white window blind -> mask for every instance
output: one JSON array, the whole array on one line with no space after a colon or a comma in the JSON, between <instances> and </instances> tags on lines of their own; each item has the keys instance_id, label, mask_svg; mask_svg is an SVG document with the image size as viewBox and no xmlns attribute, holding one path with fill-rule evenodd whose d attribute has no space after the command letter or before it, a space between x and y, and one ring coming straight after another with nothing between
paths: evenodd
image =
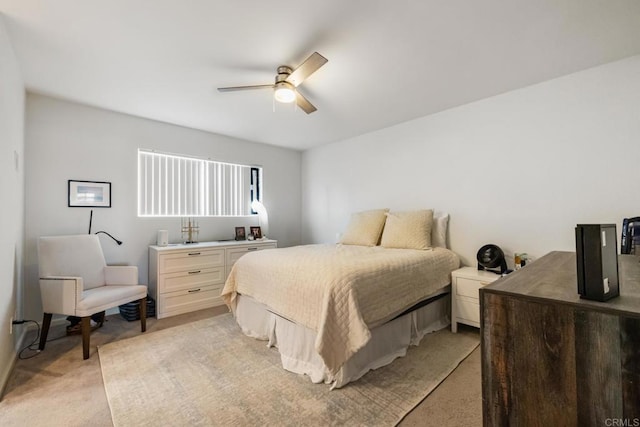
<instances>
[{"instance_id":1,"label":"white window blind","mask_svg":"<svg viewBox=\"0 0 640 427\"><path fill-rule=\"evenodd\" d=\"M259 198L260 190L259 178L261 174L260 168L245 165L241 165L139 150L138 155L138 216L243 216L252 214L250 205L253 197Z\"/></svg>"}]
</instances>

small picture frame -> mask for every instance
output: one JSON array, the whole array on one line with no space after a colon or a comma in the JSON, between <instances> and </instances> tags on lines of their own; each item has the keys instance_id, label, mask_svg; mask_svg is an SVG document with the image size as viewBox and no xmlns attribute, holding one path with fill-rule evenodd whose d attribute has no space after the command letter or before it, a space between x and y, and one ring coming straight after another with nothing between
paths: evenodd
<instances>
[{"instance_id":1,"label":"small picture frame","mask_svg":"<svg viewBox=\"0 0 640 427\"><path fill-rule=\"evenodd\" d=\"M235 227L235 240L238 241L246 240L245 227Z\"/></svg>"},{"instance_id":2,"label":"small picture frame","mask_svg":"<svg viewBox=\"0 0 640 427\"><path fill-rule=\"evenodd\" d=\"M255 239L260 239L262 238L261 227L257 226L251 226L250 229L250 233L254 238Z\"/></svg>"},{"instance_id":3,"label":"small picture frame","mask_svg":"<svg viewBox=\"0 0 640 427\"><path fill-rule=\"evenodd\" d=\"M68 207L93 207L97 208L102 207L107 208L111 208L111 183L108 182L73 180L68 180Z\"/></svg>"}]
</instances>

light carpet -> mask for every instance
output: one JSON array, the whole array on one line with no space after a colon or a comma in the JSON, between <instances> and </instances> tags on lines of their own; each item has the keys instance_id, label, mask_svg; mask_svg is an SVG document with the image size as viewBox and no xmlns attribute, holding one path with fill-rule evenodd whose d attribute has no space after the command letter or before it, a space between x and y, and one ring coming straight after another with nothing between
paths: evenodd
<instances>
[{"instance_id":1,"label":"light carpet","mask_svg":"<svg viewBox=\"0 0 640 427\"><path fill-rule=\"evenodd\" d=\"M220 316L112 343L99 347L99 356L106 393L115 426L205 425L235 425L239 426L270 425L287 426L343 425L394 426L457 367L479 344L478 334L452 333L446 329L426 336L418 347L410 347L407 355L380 369L370 372L359 380L342 388L330 391L327 384L314 384L305 376L287 372L282 367L277 349L266 347L266 343L243 335L230 313Z\"/></svg>"}]
</instances>

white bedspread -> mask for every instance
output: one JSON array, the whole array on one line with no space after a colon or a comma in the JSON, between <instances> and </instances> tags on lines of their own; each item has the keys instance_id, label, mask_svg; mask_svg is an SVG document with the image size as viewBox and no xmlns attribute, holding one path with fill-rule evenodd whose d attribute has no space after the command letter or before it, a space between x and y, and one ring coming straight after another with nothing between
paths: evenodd
<instances>
[{"instance_id":1,"label":"white bedspread","mask_svg":"<svg viewBox=\"0 0 640 427\"><path fill-rule=\"evenodd\" d=\"M334 375L346 361L370 340L370 329L389 320L450 282L450 272L459 267L459 259L455 253L443 248L435 248L431 250L392 249L346 245L308 245L260 251L245 255L235 263L222 292L222 296L231 309L235 311L235 297L238 293L250 296L268 306L279 315L317 332L315 347L330 372Z\"/></svg>"}]
</instances>

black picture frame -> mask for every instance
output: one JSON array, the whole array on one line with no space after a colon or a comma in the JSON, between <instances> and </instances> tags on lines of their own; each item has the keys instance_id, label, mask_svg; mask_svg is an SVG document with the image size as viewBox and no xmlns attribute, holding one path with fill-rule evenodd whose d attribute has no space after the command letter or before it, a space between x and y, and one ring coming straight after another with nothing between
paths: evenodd
<instances>
[{"instance_id":1,"label":"black picture frame","mask_svg":"<svg viewBox=\"0 0 640 427\"><path fill-rule=\"evenodd\" d=\"M250 229L250 234L256 239L260 239L262 238L261 227L259 226L251 226Z\"/></svg>"},{"instance_id":2,"label":"black picture frame","mask_svg":"<svg viewBox=\"0 0 640 427\"><path fill-rule=\"evenodd\" d=\"M68 180L68 207L80 207L103 208L111 208L111 182L76 180Z\"/></svg>"},{"instance_id":3,"label":"black picture frame","mask_svg":"<svg viewBox=\"0 0 640 427\"><path fill-rule=\"evenodd\" d=\"M245 227L235 227L235 240L238 241L246 240L246 238Z\"/></svg>"}]
</instances>

